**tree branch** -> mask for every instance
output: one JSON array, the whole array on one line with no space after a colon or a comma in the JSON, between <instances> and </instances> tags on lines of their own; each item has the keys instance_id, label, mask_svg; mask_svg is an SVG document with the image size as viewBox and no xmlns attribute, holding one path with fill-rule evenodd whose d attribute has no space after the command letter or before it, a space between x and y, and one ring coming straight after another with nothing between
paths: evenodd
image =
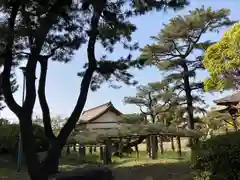
<instances>
[{"instance_id":1,"label":"tree branch","mask_svg":"<svg viewBox=\"0 0 240 180\"><path fill-rule=\"evenodd\" d=\"M234 126L234 124L229 122L226 120L223 121L232 126Z\"/></svg>"},{"instance_id":2,"label":"tree branch","mask_svg":"<svg viewBox=\"0 0 240 180\"><path fill-rule=\"evenodd\" d=\"M190 38L190 41L192 41L192 45L191 47L191 42L189 43L189 47L187 49L185 54L184 55L184 59L191 53L196 44L200 39L203 33L205 32L209 25L211 21L210 22L209 21L203 29L202 29L197 37L195 37L195 41Z\"/></svg>"},{"instance_id":3,"label":"tree branch","mask_svg":"<svg viewBox=\"0 0 240 180\"><path fill-rule=\"evenodd\" d=\"M40 53L46 37L53 24L55 24L58 20L58 16L64 6L71 4L71 2L66 0L58 0L50 9L47 14L44 18L40 20L40 26L36 32L35 35L35 42L34 46L31 47L31 55L27 63L26 70L26 99L24 103L23 108L26 109L26 112L32 113L32 110L35 103L36 97L36 89L35 85L36 75L36 69L37 61L40 57Z\"/></svg>"},{"instance_id":4,"label":"tree branch","mask_svg":"<svg viewBox=\"0 0 240 180\"><path fill-rule=\"evenodd\" d=\"M179 54L179 56L183 56L183 55L179 50L177 47L177 45L174 40L171 40L171 41L173 44L174 48ZM174 57L174 56L173 55L173 57Z\"/></svg>"},{"instance_id":5,"label":"tree branch","mask_svg":"<svg viewBox=\"0 0 240 180\"><path fill-rule=\"evenodd\" d=\"M147 113L142 110L142 106L140 104L139 106L140 110L142 114L147 115L149 114Z\"/></svg>"},{"instance_id":6,"label":"tree branch","mask_svg":"<svg viewBox=\"0 0 240 180\"><path fill-rule=\"evenodd\" d=\"M42 111L43 121L45 133L46 136L50 141L56 138L53 132L51 124L51 120L49 107L46 98L45 90L46 82L47 71L48 63L48 59L47 59L43 57L39 60L41 68L39 83L38 91L38 95L40 104Z\"/></svg>"},{"instance_id":7,"label":"tree branch","mask_svg":"<svg viewBox=\"0 0 240 180\"><path fill-rule=\"evenodd\" d=\"M17 4L14 6L13 6L11 14L8 20L9 32L7 39L6 49L3 55L4 59L4 69L2 77L2 85L3 93L5 100L6 103L11 110L12 111L19 117L21 109L21 108L17 103L14 98L11 89L11 82L10 82L12 63L13 65L13 59L12 48L14 40L14 27L17 14L19 9L19 5Z\"/></svg>"},{"instance_id":8,"label":"tree branch","mask_svg":"<svg viewBox=\"0 0 240 180\"><path fill-rule=\"evenodd\" d=\"M91 19L89 35L88 48L87 46L88 60L88 67L86 71L81 84L80 93L78 98L77 103L67 122L61 130L57 138L60 147L63 147L67 139L71 132L74 128L79 118L84 107L86 101L89 88L91 81L92 76L97 66L97 62L95 56L95 44L97 39L98 31L99 20L104 7L106 2L106 0L102 0L102 2L97 3L98 6L93 7L93 15Z\"/></svg>"}]
</instances>

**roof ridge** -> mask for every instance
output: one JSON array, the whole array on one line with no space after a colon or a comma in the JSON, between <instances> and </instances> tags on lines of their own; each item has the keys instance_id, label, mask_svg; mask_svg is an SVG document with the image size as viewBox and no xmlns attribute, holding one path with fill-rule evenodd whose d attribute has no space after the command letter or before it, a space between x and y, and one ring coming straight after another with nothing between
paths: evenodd
<instances>
[{"instance_id":1,"label":"roof ridge","mask_svg":"<svg viewBox=\"0 0 240 180\"><path fill-rule=\"evenodd\" d=\"M84 111L83 112L82 114L86 113L84 112L88 112L88 111L96 109L106 105L108 105L108 108L111 104L112 105L111 101L108 102L98 106L96 106L92 108L88 109Z\"/></svg>"}]
</instances>

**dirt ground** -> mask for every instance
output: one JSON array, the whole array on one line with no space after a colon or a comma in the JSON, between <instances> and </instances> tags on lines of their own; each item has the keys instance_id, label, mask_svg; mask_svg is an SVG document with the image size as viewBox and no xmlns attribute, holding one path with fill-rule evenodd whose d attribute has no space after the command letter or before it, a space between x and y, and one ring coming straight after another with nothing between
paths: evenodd
<instances>
[{"instance_id":1,"label":"dirt ground","mask_svg":"<svg viewBox=\"0 0 240 180\"><path fill-rule=\"evenodd\" d=\"M167 180L191 180L189 164L185 163L174 163L172 164L157 164L147 165L128 167L120 167L112 169L115 180ZM28 180L27 173L22 173L24 174L16 174L11 177L7 178L0 178L2 180Z\"/></svg>"}]
</instances>

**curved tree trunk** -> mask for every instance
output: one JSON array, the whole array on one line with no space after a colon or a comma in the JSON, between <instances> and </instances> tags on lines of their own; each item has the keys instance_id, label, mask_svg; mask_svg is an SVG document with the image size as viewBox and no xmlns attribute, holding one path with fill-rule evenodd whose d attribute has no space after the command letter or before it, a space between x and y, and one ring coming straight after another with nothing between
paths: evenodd
<instances>
[{"instance_id":1,"label":"curved tree trunk","mask_svg":"<svg viewBox=\"0 0 240 180\"><path fill-rule=\"evenodd\" d=\"M125 144L121 145L121 149L119 149L119 143L116 143L113 145L115 150L116 149L120 152L114 154L118 156L120 156L118 155L124 152L130 152L129 150L133 147L135 147L143 142L146 138L146 136L142 136L143 137L139 137L137 140L128 142Z\"/></svg>"}]
</instances>

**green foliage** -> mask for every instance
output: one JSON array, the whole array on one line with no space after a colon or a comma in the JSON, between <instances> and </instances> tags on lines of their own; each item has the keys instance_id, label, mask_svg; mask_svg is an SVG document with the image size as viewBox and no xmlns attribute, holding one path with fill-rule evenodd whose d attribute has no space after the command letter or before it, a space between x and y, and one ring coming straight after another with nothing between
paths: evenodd
<instances>
[{"instance_id":1,"label":"green foliage","mask_svg":"<svg viewBox=\"0 0 240 180\"><path fill-rule=\"evenodd\" d=\"M228 121L232 119L232 118L228 112L209 111L202 119L202 122L208 125L209 127L210 128L216 130L224 126L226 125L224 124L231 123Z\"/></svg>"},{"instance_id":2,"label":"green foliage","mask_svg":"<svg viewBox=\"0 0 240 180\"><path fill-rule=\"evenodd\" d=\"M14 155L17 153L18 144L19 134L19 125L15 124L8 124L0 126L0 151L6 151ZM36 144L36 151L40 152L48 149L48 142L45 136L44 131L42 127L37 125L33 125L33 133L35 138Z\"/></svg>"},{"instance_id":3,"label":"green foliage","mask_svg":"<svg viewBox=\"0 0 240 180\"><path fill-rule=\"evenodd\" d=\"M194 175L196 180L227 180L225 179L232 180L236 180L240 179L240 168L238 165L240 162L240 155L239 157L240 149L240 142L239 135L240 137L240 132L234 132L228 134L216 136L204 142L202 142L197 146L195 147L194 154L193 163Z\"/></svg>"},{"instance_id":4,"label":"green foliage","mask_svg":"<svg viewBox=\"0 0 240 180\"><path fill-rule=\"evenodd\" d=\"M54 134L56 134L57 135L62 127L63 127L64 124L64 122L65 124L67 119L60 116L55 116L57 117L52 117L51 120L51 124ZM36 117L37 118L33 119L33 123L42 127L44 126L43 124L43 120L42 118Z\"/></svg>"},{"instance_id":5,"label":"green foliage","mask_svg":"<svg viewBox=\"0 0 240 180\"><path fill-rule=\"evenodd\" d=\"M122 121L123 123L132 124L140 124L144 122L145 121L145 117L141 114L123 114L122 116L121 114Z\"/></svg>"},{"instance_id":6,"label":"green foliage","mask_svg":"<svg viewBox=\"0 0 240 180\"><path fill-rule=\"evenodd\" d=\"M123 124L122 123L121 128L117 129L88 130L80 131L76 130L73 135L69 137L68 141L71 142L75 140L83 144L90 144L103 143L105 139L109 137L114 138L124 138L128 139L131 138L135 138L140 136L145 137L148 135L165 134L163 135L170 136L191 137L198 137L202 136L202 133L198 131L179 128L173 127L172 126L168 127L159 123L152 124L148 123L150 124Z\"/></svg>"},{"instance_id":7,"label":"green foliage","mask_svg":"<svg viewBox=\"0 0 240 180\"><path fill-rule=\"evenodd\" d=\"M147 84L149 85L143 86L138 86L136 95L132 97L125 97L123 101L127 104L132 104L137 105L140 109L142 115L151 117L151 121L153 124L156 120L156 117L160 114L169 110L172 105L177 103L178 99L176 98L176 94L173 90L169 88L167 84L162 82L156 82L152 83Z\"/></svg>"},{"instance_id":8,"label":"green foliage","mask_svg":"<svg viewBox=\"0 0 240 180\"><path fill-rule=\"evenodd\" d=\"M0 126L10 124L10 123L7 119L1 118L0 121Z\"/></svg>"},{"instance_id":9,"label":"green foliage","mask_svg":"<svg viewBox=\"0 0 240 180\"><path fill-rule=\"evenodd\" d=\"M101 85L107 81L113 87L119 87L122 82L128 85L135 85L136 81L132 80L133 76L128 70L132 67L142 67L138 60L132 60L131 55L131 51L138 49L137 43L133 42L131 36L136 29L135 25L130 21L132 17L144 14L152 10L158 10L170 8L176 9L184 7L188 2L185 0L140 0L81 0L77 1L65 0L27 0L15 1L0 1L1 15L0 31L2 31L3 40L1 44L3 51L1 54L1 60L4 64L3 78L3 83L2 87L5 101L8 106L18 117L21 123L25 124L21 129L21 133L25 135L23 141L24 147L28 143L29 149L25 147L25 153L28 158L33 158L33 161L28 161L28 167L31 178L36 177L41 174L43 179L47 177L46 173L52 173L56 171L57 160L59 157L62 148L75 126L81 114L87 98L89 87L93 90L97 90ZM51 60L66 63L70 61L75 53L82 45L86 45L87 57L87 61L81 64L85 64L82 71L79 74L82 78L81 86L77 100L72 112L64 126L56 138L51 127L50 109L48 105L45 89L47 77L48 64ZM51 148L44 163L44 169L39 169L40 165L38 160L34 158L31 149L34 145L32 137L27 135L31 134L31 122L33 109L36 99L37 94L41 106L45 133L51 143ZM22 108L15 100L12 93L10 84L11 76L15 64L26 64L26 93L25 102ZM115 44L122 44L124 49L129 50L129 55L115 59L110 59L106 54L113 52ZM103 46L106 51L101 58L96 58L95 49L97 43ZM35 85L36 77L36 69L39 62L41 70L38 86L38 93ZM112 83L117 81L117 85ZM53 156L52 152L56 152Z\"/></svg>"},{"instance_id":10,"label":"green foliage","mask_svg":"<svg viewBox=\"0 0 240 180\"><path fill-rule=\"evenodd\" d=\"M209 80L208 78L205 82L205 90L207 91L216 90L220 90L232 88L234 87L235 88L239 86L239 76L240 56L238 50L239 50L240 34L240 24L237 23L228 30L223 36L220 41L209 47L206 52L204 58L203 62L204 66L208 71L210 75Z\"/></svg>"}]
</instances>

